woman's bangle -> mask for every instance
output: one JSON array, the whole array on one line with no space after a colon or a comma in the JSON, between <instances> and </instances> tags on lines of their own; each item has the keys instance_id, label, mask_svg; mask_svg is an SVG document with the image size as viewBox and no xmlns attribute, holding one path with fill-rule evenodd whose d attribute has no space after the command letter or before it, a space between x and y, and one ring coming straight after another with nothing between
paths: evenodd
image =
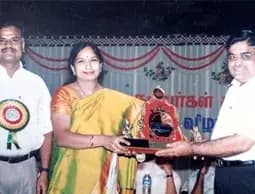
<instances>
[{"instance_id":1,"label":"woman's bangle","mask_svg":"<svg viewBox=\"0 0 255 194\"><path fill-rule=\"evenodd\" d=\"M94 145L94 140L93 142L94 138L94 135L92 135L90 139L90 147L93 147Z\"/></svg>"},{"instance_id":2,"label":"woman's bangle","mask_svg":"<svg viewBox=\"0 0 255 194\"><path fill-rule=\"evenodd\" d=\"M172 174L168 174L167 173L166 178L170 178L174 176Z\"/></svg>"}]
</instances>

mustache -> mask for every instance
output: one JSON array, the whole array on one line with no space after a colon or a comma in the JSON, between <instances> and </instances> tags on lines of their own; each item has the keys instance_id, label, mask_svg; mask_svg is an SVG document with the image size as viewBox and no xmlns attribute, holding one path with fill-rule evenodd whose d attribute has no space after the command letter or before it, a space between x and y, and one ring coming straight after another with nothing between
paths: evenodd
<instances>
[{"instance_id":1,"label":"mustache","mask_svg":"<svg viewBox=\"0 0 255 194\"><path fill-rule=\"evenodd\" d=\"M9 47L1 49L1 52L6 52L10 50L12 52L16 52L17 50L11 47Z\"/></svg>"}]
</instances>

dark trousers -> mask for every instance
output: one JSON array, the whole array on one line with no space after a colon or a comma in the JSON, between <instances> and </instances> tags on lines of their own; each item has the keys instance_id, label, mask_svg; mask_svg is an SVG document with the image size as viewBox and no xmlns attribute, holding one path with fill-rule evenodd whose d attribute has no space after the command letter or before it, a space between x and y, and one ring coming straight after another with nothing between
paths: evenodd
<instances>
[{"instance_id":1,"label":"dark trousers","mask_svg":"<svg viewBox=\"0 0 255 194\"><path fill-rule=\"evenodd\" d=\"M215 194L255 194L255 165L245 165L247 166L242 166L222 167L216 167L215 176Z\"/></svg>"}]
</instances>

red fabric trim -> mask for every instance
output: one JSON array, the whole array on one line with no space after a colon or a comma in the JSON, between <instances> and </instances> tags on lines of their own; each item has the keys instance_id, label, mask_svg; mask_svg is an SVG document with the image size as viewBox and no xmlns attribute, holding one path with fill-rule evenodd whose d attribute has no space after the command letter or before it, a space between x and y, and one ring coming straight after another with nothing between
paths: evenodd
<instances>
[{"instance_id":1,"label":"red fabric trim","mask_svg":"<svg viewBox=\"0 0 255 194\"><path fill-rule=\"evenodd\" d=\"M50 61L57 62L63 62L68 61L68 58L59 59L46 57L41 55L40 55L31 49L29 48L27 48L26 51L27 51L39 58Z\"/></svg>"},{"instance_id":2,"label":"red fabric trim","mask_svg":"<svg viewBox=\"0 0 255 194\"><path fill-rule=\"evenodd\" d=\"M203 60L210 57L214 55L218 52L224 47L222 46L220 47L211 53L207 55L200 57L194 58L186 57L179 55L176 53L175 53L168 48L166 47L163 48L166 49L167 52L172 53L170 54L178 58L185 60L192 61L196 61Z\"/></svg>"},{"instance_id":3,"label":"red fabric trim","mask_svg":"<svg viewBox=\"0 0 255 194\"><path fill-rule=\"evenodd\" d=\"M153 59L157 54L159 51L159 49L155 51L156 52L152 54L152 56L143 62L137 65L130 67L122 67L111 63L109 60L105 59L105 64L106 64L115 69L121 70L125 70L127 71L137 69L143 66Z\"/></svg>"},{"instance_id":4,"label":"red fabric trim","mask_svg":"<svg viewBox=\"0 0 255 194\"><path fill-rule=\"evenodd\" d=\"M152 53L156 50L159 49L159 46L157 46L152 49L152 50L148 52L143 55L136 58L127 59L119 58L113 56L107 53L101 49L100 49L103 55L104 56L110 58L112 60L123 62L133 62L139 60L140 60L146 57Z\"/></svg>"},{"instance_id":5,"label":"red fabric trim","mask_svg":"<svg viewBox=\"0 0 255 194\"><path fill-rule=\"evenodd\" d=\"M59 71L66 70L69 68L67 67L50 67L46 65L41 63L39 60L34 57L32 53L28 50L27 49L27 53L30 58L37 64L42 67L52 71Z\"/></svg>"},{"instance_id":6,"label":"red fabric trim","mask_svg":"<svg viewBox=\"0 0 255 194\"><path fill-rule=\"evenodd\" d=\"M185 66L185 65L178 62L174 59L173 58L165 49L166 48L162 48L163 52L167 55L168 59L178 66L179 67L183 69L188 70L194 71L195 70L199 70L211 65L213 63L218 59L223 52L224 51L224 47L209 63L208 63L195 67L191 67Z\"/></svg>"}]
</instances>

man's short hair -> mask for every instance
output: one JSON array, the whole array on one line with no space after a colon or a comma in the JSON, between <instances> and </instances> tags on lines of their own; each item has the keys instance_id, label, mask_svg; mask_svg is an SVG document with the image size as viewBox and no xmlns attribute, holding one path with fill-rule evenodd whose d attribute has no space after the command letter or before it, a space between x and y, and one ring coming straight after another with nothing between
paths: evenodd
<instances>
[{"instance_id":1,"label":"man's short hair","mask_svg":"<svg viewBox=\"0 0 255 194\"><path fill-rule=\"evenodd\" d=\"M24 30L23 25L19 24L21 23L9 22L1 22L0 25L0 30L1 28L10 27L12 26L18 29L20 33L20 35L23 39L24 37Z\"/></svg>"},{"instance_id":2,"label":"man's short hair","mask_svg":"<svg viewBox=\"0 0 255 194\"><path fill-rule=\"evenodd\" d=\"M255 46L255 37L254 33L250 30L243 30L237 34L235 34L231 35L227 42L226 43L226 48L228 51L230 47L234 44L238 42L245 41L247 41L248 45L251 46Z\"/></svg>"}]
</instances>

